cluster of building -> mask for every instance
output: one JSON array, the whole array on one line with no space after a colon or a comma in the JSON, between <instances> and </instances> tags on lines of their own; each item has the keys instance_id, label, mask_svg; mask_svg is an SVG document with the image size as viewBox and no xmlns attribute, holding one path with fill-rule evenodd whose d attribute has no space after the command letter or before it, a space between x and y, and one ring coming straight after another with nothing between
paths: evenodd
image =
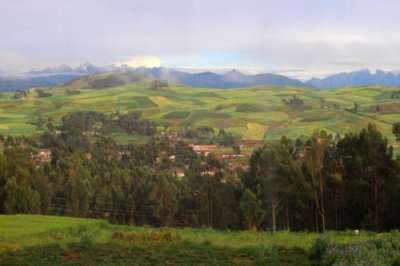
<instances>
[{"instance_id":1,"label":"cluster of building","mask_svg":"<svg viewBox=\"0 0 400 266\"><path fill-rule=\"evenodd\" d=\"M218 145L206 144L195 144L191 143L189 145L197 155L203 154L208 157L212 153L214 153L216 158L227 163L231 171L235 171L239 168L245 171L248 167L248 164L244 162L240 159L246 156L242 154L230 153L221 153L215 154L218 148ZM170 168L170 172L180 178L185 176L185 169L177 167ZM204 176L207 175L214 176L218 169L212 169L210 170L204 171L200 174ZM242 147L252 145L259 145L259 142L250 142L242 145ZM176 159L176 155L172 155L168 157L171 162L175 162Z\"/></svg>"},{"instance_id":2,"label":"cluster of building","mask_svg":"<svg viewBox=\"0 0 400 266\"><path fill-rule=\"evenodd\" d=\"M234 171L239 168L245 170L248 168L248 164L243 161L239 159L246 156L242 154L230 153L221 153L214 156L219 160L227 162L230 170ZM46 149L42 149L35 152L31 153L31 159L37 164L41 164L50 163L52 160L52 152ZM197 155L203 154L207 156L217 151L217 145L213 145L203 144L189 144L189 145ZM178 167L171 167L170 172L180 178L185 176L185 171L186 169ZM247 141L238 144L242 146L240 147L247 146L256 147L260 145L260 142ZM161 156L167 156L168 160L172 163L176 163L176 155L172 154L173 155L163 154L162 152ZM209 175L214 176L216 172L216 168L211 170L202 172L202 175ZM125 151L120 151L117 156L120 161L125 156L130 152ZM89 161L93 157L91 153L86 153L85 156Z\"/></svg>"},{"instance_id":3,"label":"cluster of building","mask_svg":"<svg viewBox=\"0 0 400 266\"><path fill-rule=\"evenodd\" d=\"M217 149L217 145L205 145L189 144L189 148L190 146L197 155L198 153L198 155L203 153L206 157L207 156L211 153L216 151Z\"/></svg>"},{"instance_id":4,"label":"cluster of building","mask_svg":"<svg viewBox=\"0 0 400 266\"><path fill-rule=\"evenodd\" d=\"M31 153L31 158L34 162L39 164L50 163L52 159L52 154L50 150L47 150L44 149L37 151L37 153Z\"/></svg>"}]
</instances>

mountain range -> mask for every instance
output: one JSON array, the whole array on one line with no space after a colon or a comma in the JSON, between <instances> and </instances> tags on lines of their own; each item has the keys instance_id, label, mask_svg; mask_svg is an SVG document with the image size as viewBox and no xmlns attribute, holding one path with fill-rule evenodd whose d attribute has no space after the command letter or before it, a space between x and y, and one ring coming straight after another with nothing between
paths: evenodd
<instances>
[{"instance_id":1,"label":"mountain range","mask_svg":"<svg viewBox=\"0 0 400 266\"><path fill-rule=\"evenodd\" d=\"M64 64L56 67L48 67L38 70L32 70L21 75L8 76L0 71L0 91L14 91L18 89L25 89L35 87L42 87L60 85L85 76L107 72L127 72L135 74L140 74L155 78L189 85L193 87L216 88L226 89L231 88L240 88L258 85L275 85L301 87L318 88L324 89L351 86L374 85L400 86L400 72L386 72L378 69L374 74L368 70L363 70L344 73L334 74L324 78L313 78L305 82L282 75L269 73L264 73L252 75L247 75L236 70L232 70L224 74L220 74L208 71L197 73L191 73L170 68L159 67L149 68L145 67L133 68L126 65L115 66L117 65L99 66L89 63L85 63L75 68Z\"/></svg>"},{"instance_id":2,"label":"mountain range","mask_svg":"<svg viewBox=\"0 0 400 266\"><path fill-rule=\"evenodd\" d=\"M395 71L391 72L386 72L381 70L377 70L373 73L367 69L362 70L331 75L325 78L313 78L306 82L308 84L313 87L320 88L327 88L348 87L352 86L373 85L396 86L400 86L400 73Z\"/></svg>"}]
</instances>

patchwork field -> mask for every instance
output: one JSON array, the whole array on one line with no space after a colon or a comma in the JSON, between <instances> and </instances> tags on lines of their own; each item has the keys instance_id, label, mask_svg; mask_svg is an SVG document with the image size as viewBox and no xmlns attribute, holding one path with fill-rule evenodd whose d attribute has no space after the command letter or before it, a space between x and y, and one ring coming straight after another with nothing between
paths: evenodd
<instances>
[{"instance_id":1,"label":"patchwork field","mask_svg":"<svg viewBox=\"0 0 400 266\"><path fill-rule=\"evenodd\" d=\"M350 131L357 131L373 121L390 141L394 140L391 130L391 123L400 121L400 99L390 99L390 92L399 88L372 86L374 87L359 87L324 90L273 86L260 86L249 88L227 90L203 88L190 88L185 86L173 85L166 89L156 90L149 89L150 81L141 81L129 85L97 89L87 88L83 83L75 82L69 86L63 86L50 89L52 97L38 98L33 88L26 99L14 99L12 93L4 93L0 101L0 135L28 135L45 131L46 126L38 126L38 121L51 121L57 125L65 114L79 110L109 113L117 111L124 112L132 110L142 110L144 117L156 122L157 126L178 130L182 130L188 126L209 126L216 130L222 128L231 133L238 139L251 139L278 140L283 134L292 138L311 134L316 130L324 129L332 133L344 134ZM305 102L303 106L292 106L284 101L295 95ZM352 109L355 103L359 104L359 114L354 114L344 109ZM79 89L80 93L71 95L66 90ZM119 138L125 140L126 136Z\"/></svg>"}]
</instances>

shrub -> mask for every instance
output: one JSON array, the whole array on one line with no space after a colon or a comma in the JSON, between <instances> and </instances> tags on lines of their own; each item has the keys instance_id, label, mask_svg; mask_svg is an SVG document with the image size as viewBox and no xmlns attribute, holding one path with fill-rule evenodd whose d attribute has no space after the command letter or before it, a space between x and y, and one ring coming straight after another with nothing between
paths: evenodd
<instances>
[{"instance_id":1,"label":"shrub","mask_svg":"<svg viewBox=\"0 0 400 266\"><path fill-rule=\"evenodd\" d=\"M325 253L326 253L331 242L329 238L327 236L323 236L323 235L317 238L314 243L310 249L309 253L310 259L320 261L322 260Z\"/></svg>"},{"instance_id":2,"label":"shrub","mask_svg":"<svg viewBox=\"0 0 400 266\"><path fill-rule=\"evenodd\" d=\"M323 256L323 265L400 265L400 259L399 255L400 251L400 237L396 235L393 235L385 238L379 237L366 241L342 245L330 245Z\"/></svg>"}]
</instances>

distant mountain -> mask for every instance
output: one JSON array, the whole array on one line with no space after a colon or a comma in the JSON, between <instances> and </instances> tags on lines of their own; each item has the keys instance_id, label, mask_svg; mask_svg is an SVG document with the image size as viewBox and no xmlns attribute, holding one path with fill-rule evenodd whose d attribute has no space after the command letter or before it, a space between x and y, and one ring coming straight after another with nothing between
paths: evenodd
<instances>
[{"instance_id":1,"label":"distant mountain","mask_svg":"<svg viewBox=\"0 0 400 266\"><path fill-rule=\"evenodd\" d=\"M28 72L17 75L8 75L3 72L0 72L0 91L14 91L19 89L21 90L36 87L45 87L59 85L67 83L80 78L83 76L91 75L106 72L121 72L133 69L125 65L119 66L112 65L108 66L99 66L89 63L85 63L75 68L73 68L65 64L54 67L48 67L37 70L32 70Z\"/></svg>"},{"instance_id":2,"label":"distant mountain","mask_svg":"<svg viewBox=\"0 0 400 266\"><path fill-rule=\"evenodd\" d=\"M220 88L224 89L231 88L247 87L258 85L274 85L304 87L311 87L311 85L302 82L282 75L268 73L253 75L247 75L235 70L223 74L219 74L211 72L190 73L162 67L150 68L143 67L137 68L133 68L126 65L117 66L113 65L105 66L99 66L89 63L85 63L75 68L65 65L50 67L38 70L32 70L20 76L7 77L0 75L0 91L5 91L30 88L33 87L41 87L58 85L66 83L84 76L107 72L114 72L118 73L125 72L140 74L159 79L186 84L195 87ZM106 82L103 84L113 84L113 82ZM122 84L118 80L117 84Z\"/></svg>"},{"instance_id":3,"label":"distant mountain","mask_svg":"<svg viewBox=\"0 0 400 266\"><path fill-rule=\"evenodd\" d=\"M21 90L36 87L45 87L58 85L63 84L72 80L79 78L80 76L75 75L59 74L55 74L53 75L44 76L40 75L31 76L33 75L25 76L12 76L0 77L0 91L14 91L19 89Z\"/></svg>"},{"instance_id":4,"label":"distant mountain","mask_svg":"<svg viewBox=\"0 0 400 266\"><path fill-rule=\"evenodd\" d=\"M67 73L72 74L74 71L74 69L67 65L63 64L55 67L47 67L43 69L39 70L31 70L26 74L37 75L44 74L42 75L49 74L63 74Z\"/></svg>"},{"instance_id":5,"label":"distant mountain","mask_svg":"<svg viewBox=\"0 0 400 266\"><path fill-rule=\"evenodd\" d=\"M82 64L75 68L69 66L64 64L54 67L47 67L42 69L36 70L32 70L27 73L29 75L45 75L56 74L61 75L59 74L80 75L87 75L113 71L118 71L132 69L125 65L119 66L112 65L106 66L98 66L91 63L85 62L87 63Z\"/></svg>"},{"instance_id":6,"label":"distant mountain","mask_svg":"<svg viewBox=\"0 0 400 266\"><path fill-rule=\"evenodd\" d=\"M313 78L306 82L308 84L314 87L319 88L333 88L350 86L373 85L400 86L400 73L394 72L385 72L381 70L376 70L376 72L372 73L368 70L361 70L352 72L335 74L322 79L318 78Z\"/></svg>"}]
</instances>

